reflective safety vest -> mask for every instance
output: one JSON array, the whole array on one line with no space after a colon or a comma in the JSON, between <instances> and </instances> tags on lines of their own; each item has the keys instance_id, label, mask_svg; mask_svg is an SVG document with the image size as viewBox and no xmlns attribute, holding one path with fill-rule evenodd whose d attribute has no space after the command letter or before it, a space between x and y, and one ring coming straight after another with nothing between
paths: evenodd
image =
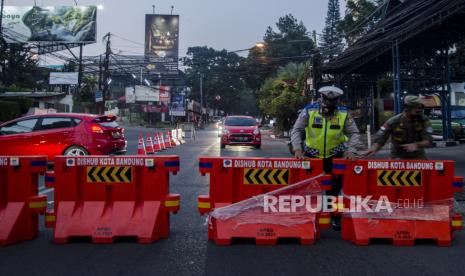
<instances>
[{"instance_id":1,"label":"reflective safety vest","mask_svg":"<svg viewBox=\"0 0 465 276\"><path fill-rule=\"evenodd\" d=\"M349 139L343 134L344 125L348 115L347 111L337 110L333 116L327 120L324 116L320 114L319 109L309 109L308 112L309 118L308 125L305 130L306 132L305 151L313 156L320 158L328 158L332 156L345 151L345 147L344 143Z\"/></svg>"}]
</instances>

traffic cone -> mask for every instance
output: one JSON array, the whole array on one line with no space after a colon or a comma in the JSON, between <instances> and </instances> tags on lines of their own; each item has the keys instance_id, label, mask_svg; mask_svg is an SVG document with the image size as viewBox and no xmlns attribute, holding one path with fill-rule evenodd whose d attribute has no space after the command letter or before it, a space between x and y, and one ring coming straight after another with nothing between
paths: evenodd
<instances>
[{"instance_id":1,"label":"traffic cone","mask_svg":"<svg viewBox=\"0 0 465 276\"><path fill-rule=\"evenodd\" d=\"M146 136L146 153L149 154L154 154L154 150L153 143L151 136L148 134Z\"/></svg>"},{"instance_id":2,"label":"traffic cone","mask_svg":"<svg viewBox=\"0 0 465 276\"><path fill-rule=\"evenodd\" d=\"M160 143L161 148L162 150L166 150L166 146L164 141L163 134L161 131L158 135Z\"/></svg>"},{"instance_id":3,"label":"traffic cone","mask_svg":"<svg viewBox=\"0 0 465 276\"><path fill-rule=\"evenodd\" d=\"M174 141L176 146L179 146L181 144L178 137L177 132L177 130L175 129L173 130L172 131L172 140Z\"/></svg>"},{"instance_id":4,"label":"traffic cone","mask_svg":"<svg viewBox=\"0 0 465 276\"><path fill-rule=\"evenodd\" d=\"M166 149L168 149L172 147L171 144L168 133L165 136L162 132L161 134L163 138L164 144Z\"/></svg>"},{"instance_id":5,"label":"traffic cone","mask_svg":"<svg viewBox=\"0 0 465 276\"><path fill-rule=\"evenodd\" d=\"M158 134L155 133L153 139L153 144L154 152L158 152L162 150Z\"/></svg>"},{"instance_id":6,"label":"traffic cone","mask_svg":"<svg viewBox=\"0 0 465 276\"><path fill-rule=\"evenodd\" d=\"M172 148L176 147L176 143L173 139L173 136L171 136L171 131L167 131L166 133L168 136L168 140L170 144L170 145Z\"/></svg>"},{"instance_id":7,"label":"traffic cone","mask_svg":"<svg viewBox=\"0 0 465 276\"><path fill-rule=\"evenodd\" d=\"M142 134L140 134L139 137L137 153L139 155L146 155L145 146L144 140Z\"/></svg>"}]
</instances>

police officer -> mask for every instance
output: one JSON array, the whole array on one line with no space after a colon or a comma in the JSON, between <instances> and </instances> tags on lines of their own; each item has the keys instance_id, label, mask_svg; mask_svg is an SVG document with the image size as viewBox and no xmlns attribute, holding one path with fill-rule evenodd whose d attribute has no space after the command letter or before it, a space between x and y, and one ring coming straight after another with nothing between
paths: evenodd
<instances>
[{"instance_id":1,"label":"police officer","mask_svg":"<svg viewBox=\"0 0 465 276\"><path fill-rule=\"evenodd\" d=\"M404 98L404 108L403 112L389 119L380 129L377 133L372 148L367 152L370 155L380 150L391 135L391 150L390 159L427 159L424 149L431 146L432 142L432 127L430 121L423 113L424 106L419 96L409 95Z\"/></svg>"},{"instance_id":2,"label":"police officer","mask_svg":"<svg viewBox=\"0 0 465 276\"><path fill-rule=\"evenodd\" d=\"M319 89L321 97L320 102L316 104L306 106L299 116L295 123L291 133L291 141L294 152L296 158L301 159L306 157L323 159L324 165L324 171L329 174L332 172L332 161L334 157L339 158L345 156L350 159L357 159L357 150L362 148L363 145L360 139L359 131L354 121L349 116L346 109L337 106L338 100L343 94L342 90L333 86L327 86ZM339 195L342 186L341 181L337 180L333 182L333 189L326 194L335 196ZM333 226L336 230L340 228L340 222L339 217L333 219ZM302 141L303 133L305 133L304 141Z\"/></svg>"}]
</instances>

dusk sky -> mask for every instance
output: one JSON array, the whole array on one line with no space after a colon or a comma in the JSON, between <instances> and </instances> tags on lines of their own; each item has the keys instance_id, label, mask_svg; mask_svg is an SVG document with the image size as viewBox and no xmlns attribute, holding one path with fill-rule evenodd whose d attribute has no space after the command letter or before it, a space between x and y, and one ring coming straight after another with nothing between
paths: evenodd
<instances>
[{"instance_id":1,"label":"dusk sky","mask_svg":"<svg viewBox=\"0 0 465 276\"><path fill-rule=\"evenodd\" d=\"M289 13L293 14L298 20L302 20L309 31L316 30L319 34L324 26L328 0L232 0L228 1L224 0L131 0L102 0L86 1L77 1L79 5L103 5L103 10L99 10L98 17L98 24L97 43L84 47L84 55L97 55L104 52L102 36L108 32L118 35L112 40L113 48L120 50L122 54L143 54L144 48L145 14L152 13L152 5L156 6L155 13L166 14L171 13L171 5L175 5L173 14L180 14L180 56L184 56L189 46L208 46L217 49L226 49L231 51L249 48L262 39L266 29L270 25L274 27L279 17ZM36 0L37 5L42 6L65 5L75 5L73 0L60 1L56 0ZM29 6L34 4L34 0L5 0L5 6ZM122 37L135 42L130 42L117 37ZM345 1L341 0L341 8L345 5Z\"/></svg>"}]
</instances>

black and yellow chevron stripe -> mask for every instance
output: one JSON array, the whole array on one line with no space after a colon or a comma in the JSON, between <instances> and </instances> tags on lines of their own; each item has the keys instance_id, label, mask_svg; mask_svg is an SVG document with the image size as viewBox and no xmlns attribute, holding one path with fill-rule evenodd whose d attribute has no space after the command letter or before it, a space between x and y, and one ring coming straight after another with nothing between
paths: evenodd
<instances>
[{"instance_id":1,"label":"black and yellow chevron stripe","mask_svg":"<svg viewBox=\"0 0 465 276\"><path fill-rule=\"evenodd\" d=\"M387 186L408 187L417 187L422 186L422 171L413 171L391 170L380 170L376 172L378 173L377 182L377 186Z\"/></svg>"},{"instance_id":2,"label":"black and yellow chevron stripe","mask_svg":"<svg viewBox=\"0 0 465 276\"><path fill-rule=\"evenodd\" d=\"M132 183L132 167L128 166L91 166L87 168L87 182L90 183Z\"/></svg>"},{"instance_id":3,"label":"black and yellow chevron stripe","mask_svg":"<svg viewBox=\"0 0 465 276\"><path fill-rule=\"evenodd\" d=\"M256 185L254 184L263 185L287 185L289 182L289 170L285 169L280 170L278 169L244 169L244 176L243 183L249 185Z\"/></svg>"}]
</instances>

